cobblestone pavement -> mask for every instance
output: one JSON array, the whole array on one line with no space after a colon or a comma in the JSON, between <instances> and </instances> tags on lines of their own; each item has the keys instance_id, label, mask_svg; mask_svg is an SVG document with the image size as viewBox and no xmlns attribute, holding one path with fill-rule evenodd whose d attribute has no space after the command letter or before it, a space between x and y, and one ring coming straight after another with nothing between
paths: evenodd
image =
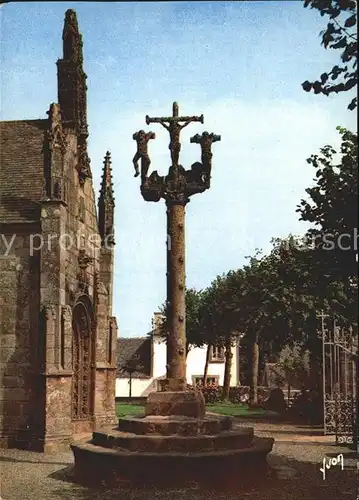
<instances>
[{"instance_id":1,"label":"cobblestone pavement","mask_svg":"<svg viewBox=\"0 0 359 500\"><path fill-rule=\"evenodd\" d=\"M72 453L65 453L51 456L16 450L0 450L0 488L2 500L150 500L220 500L224 499L235 500L356 500L357 467L354 453L347 448L339 448L334 446L290 444L278 442L268 457L268 462L271 468L271 474L265 478L258 474L249 486L238 489L234 492L202 492L195 489L166 491L121 489L114 491L102 489L92 490L72 483ZM344 471L337 465L326 471L325 481L320 470L323 464L323 457L336 456L339 452L344 454Z\"/></svg>"},{"instance_id":2,"label":"cobblestone pavement","mask_svg":"<svg viewBox=\"0 0 359 500\"><path fill-rule=\"evenodd\" d=\"M273 422L264 422L247 419L236 419L235 427L253 427L256 435L266 437L274 437L277 442L291 443L295 444L299 442L308 444L313 443L317 446L318 444L327 445L335 445L335 436L323 436L323 428L319 426L315 427L303 424L294 425L296 424Z\"/></svg>"}]
</instances>

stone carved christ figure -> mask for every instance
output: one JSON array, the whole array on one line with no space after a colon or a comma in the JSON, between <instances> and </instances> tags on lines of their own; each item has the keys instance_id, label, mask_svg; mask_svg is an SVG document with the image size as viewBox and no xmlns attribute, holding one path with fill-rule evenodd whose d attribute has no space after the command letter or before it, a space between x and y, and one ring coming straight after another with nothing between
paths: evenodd
<instances>
[{"instance_id":1,"label":"stone carved christ figure","mask_svg":"<svg viewBox=\"0 0 359 500\"><path fill-rule=\"evenodd\" d=\"M180 150L181 150L180 137L180 131L194 120L187 120L184 124L180 125L179 121L171 120L168 126L163 120L159 123L169 132L170 136L170 142L169 147L172 161L172 165L178 165Z\"/></svg>"},{"instance_id":2,"label":"stone carved christ figure","mask_svg":"<svg viewBox=\"0 0 359 500\"><path fill-rule=\"evenodd\" d=\"M190 143L197 143L201 145L202 154L201 155L201 159L206 175L208 181L210 180L212 155L211 148L213 143L221 140L221 136L212 133L210 134L206 131L201 135L197 134L190 139Z\"/></svg>"},{"instance_id":3,"label":"stone carved christ figure","mask_svg":"<svg viewBox=\"0 0 359 500\"><path fill-rule=\"evenodd\" d=\"M151 132L145 133L144 130L141 130L134 134L133 133L133 138L137 143L137 151L133 158L133 162L135 170L135 174L134 177L136 177L140 174L138 162L141 158L141 176L142 180L146 180L149 167L151 163L148 153L148 141L156 138L155 133Z\"/></svg>"}]
</instances>

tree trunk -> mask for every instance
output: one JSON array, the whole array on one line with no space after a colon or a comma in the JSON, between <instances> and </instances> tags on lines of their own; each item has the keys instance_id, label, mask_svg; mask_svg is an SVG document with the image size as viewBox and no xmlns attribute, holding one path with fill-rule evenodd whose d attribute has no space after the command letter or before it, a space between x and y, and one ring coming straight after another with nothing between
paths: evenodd
<instances>
[{"instance_id":1,"label":"tree trunk","mask_svg":"<svg viewBox=\"0 0 359 500\"><path fill-rule=\"evenodd\" d=\"M188 356L188 355L190 348L190 346L188 342L186 342L186 361Z\"/></svg>"},{"instance_id":2,"label":"tree trunk","mask_svg":"<svg viewBox=\"0 0 359 500\"><path fill-rule=\"evenodd\" d=\"M210 356L211 346L212 348L211 344L208 344L207 347L205 363L204 369L203 382L203 386L205 386L207 385L208 369Z\"/></svg>"},{"instance_id":3,"label":"tree trunk","mask_svg":"<svg viewBox=\"0 0 359 500\"><path fill-rule=\"evenodd\" d=\"M233 356L231 347L231 337L230 337L226 340L225 351L225 366L224 379L222 395L222 400L228 400L229 398L230 386L231 374L232 358Z\"/></svg>"},{"instance_id":4,"label":"tree trunk","mask_svg":"<svg viewBox=\"0 0 359 500\"><path fill-rule=\"evenodd\" d=\"M290 402L291 386L291 379L289 375L287 377L287 408L289 408Z\"/></svg>"},{"instance_id":5,"label":"tree trunk","mask_svg":"<svg viewBox=\"0 0 359 500\"><path fill-rule=\"evenodd\" d=\"M258 404L258 382L259 360L259 342L258 335L255 335L252 346L252 363L251 376L250 399L250 404Z\"/></svg>"}]
</instances>

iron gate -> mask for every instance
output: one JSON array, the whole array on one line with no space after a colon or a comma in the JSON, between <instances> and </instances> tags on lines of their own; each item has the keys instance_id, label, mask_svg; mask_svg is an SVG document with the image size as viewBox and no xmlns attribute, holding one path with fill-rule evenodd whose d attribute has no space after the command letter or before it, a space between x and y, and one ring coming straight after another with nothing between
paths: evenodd
<instances>
[{"instance_id":1,"label":"iron gate","mask_svg":"<svg viewBox=\"0 0 359 500\"><path fill-rule=\"evenodd\" d=\"M353 328L343 328L339 326L335 320L330 323L325 321L325 316L322 315L323 383L324 432L327 435L336 435L336 444L352 444L356 441L357 429L356 431L357 419L356 399L357 393L357 370L358 344L357 336L354 336Z\"/></svg>"}]
</instances>

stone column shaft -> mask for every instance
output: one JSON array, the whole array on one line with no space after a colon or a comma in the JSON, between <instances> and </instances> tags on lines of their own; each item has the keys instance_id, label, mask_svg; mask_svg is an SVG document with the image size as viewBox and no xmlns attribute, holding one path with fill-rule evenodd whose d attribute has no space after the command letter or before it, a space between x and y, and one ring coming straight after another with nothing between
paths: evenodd
<instances>
[{"instance_id":1,"label":"stone column shaft","mask_svg":"<svg viewBox=\"0 0 359 500\"><path fill-rule=\"evenodd\" d=\"M167 296L169 331L167 346L167 390L185 390L186 386L186 351L185 296L185 203L175 202L167 202L167 231L168 235L167 242Z\"/></svg>"}]
</instances>

